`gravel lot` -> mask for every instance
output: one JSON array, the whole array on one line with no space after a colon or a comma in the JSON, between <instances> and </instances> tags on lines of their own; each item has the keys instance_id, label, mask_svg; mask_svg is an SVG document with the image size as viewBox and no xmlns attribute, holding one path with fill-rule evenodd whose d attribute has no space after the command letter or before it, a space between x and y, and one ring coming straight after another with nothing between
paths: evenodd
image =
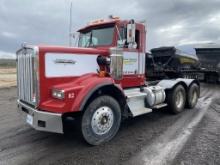
<instances>
[{"instance_id":1,"label":"gravel lot","mask_svg":"<svg viewBox=\"0 0 220 165\"><path fill-rule=\"evenodd\" d=\"M0 164L53 164L134 164L146 164L153 161L158 158L158 164L217 164L220 162L220 122L220 86L214 85L203 85L201 91L201 98L199 104L192 110L187 110L178 115L170 115L165 109L155 111L152 113L132 119L128 119L124 121L116 137L108 143L100 146L92 147L86 144L79 132L73 126L66 135L35 131L22 120L16 111L16 87L0 89ZM171 157L168 147L171 142L184 133L184 128L197 117L200 111L205 113L205 115L199 124L194 128L190 128L192 133L186 141L176 143L181 147L173 148ZM161 150L157 147L159 143L162 147Z\"/></svg>"},{"instance_id":2,"label":"gravel lot","mask_svg":"<svg viewBox=\"0 0 220 165\"><path fill-rule=\"evenodd\" d=\"M216 91L212 93L213 100L207 112L201 122L197 127L188 141L176 158L176 159L173 163L173 165L180 164L185 165L198 164L215 165L220 164L220 85L219 87L215 87Z\"/></svg>"}]
</instances>

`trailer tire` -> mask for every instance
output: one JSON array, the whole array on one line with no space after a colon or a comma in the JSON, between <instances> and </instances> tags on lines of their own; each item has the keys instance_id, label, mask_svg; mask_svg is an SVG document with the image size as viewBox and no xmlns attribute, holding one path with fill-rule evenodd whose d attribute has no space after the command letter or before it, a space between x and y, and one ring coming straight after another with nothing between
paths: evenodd
<instances>
[{"instance_id":1,"label":"trailer tire","mask_svg":"<svg viewBox=\"0 0 220 165\"><path fill-rule=\"evenodd\" d=\"M189 88L187 95L186 106L186 107L190 109L194 108L197 103L199 96L199 86L195 83L193 83Z\"/></svg>"},{"instance_id":2,"label":"trailer tire","mask_svg":"<svg viewBox=\"0 0 220 165\"><path fill-rule=\"evenodd\" d=\"M185 106L186 99L186 95L185 88L181 85L177 85L174 89L168 92L167 97L167 101L169 110L174 114L177 114L183 111Z\"/></svg>"},{"instance_id":3,"label":"trailer tire","mask_svg":"<svg viewBox=\"0 0 220 165\"><path fill-rule=\"evenodd\" d=\"M82 134L87 143L91 144L92 145L99 145L108 141L109 141L115 136L119 129L121 121L121 112L120 107L117 101L113 98L109 96L105 95L106 96L101 96L93 100L87 107L82 117L81 128Z\"/></svg>"}]
</instances>

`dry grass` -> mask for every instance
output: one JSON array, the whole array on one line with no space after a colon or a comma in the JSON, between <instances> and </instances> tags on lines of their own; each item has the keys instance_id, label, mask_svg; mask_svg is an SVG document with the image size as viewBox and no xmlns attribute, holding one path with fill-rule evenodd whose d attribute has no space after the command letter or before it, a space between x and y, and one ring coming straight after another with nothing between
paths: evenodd
<instances>
[{"instance_id":1,"label":"dry grass","mask_svg":"<svg viewBox=\"0 0 220 165\"><path fill-rule=\"evenodd\" d=\"M16 84L16 68L0 68L0 88L15 86Z\"/></svg>"}]
</instances>

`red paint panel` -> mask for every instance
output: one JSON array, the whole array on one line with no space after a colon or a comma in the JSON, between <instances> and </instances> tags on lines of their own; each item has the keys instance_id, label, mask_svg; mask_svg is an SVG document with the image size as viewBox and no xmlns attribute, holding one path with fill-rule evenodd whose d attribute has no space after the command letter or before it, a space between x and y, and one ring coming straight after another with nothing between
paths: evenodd
<instances>
[{"instance_id":1,"label":"red paint panel","mask_svg":"<svg viewBox=\"0 0 220 165\"><path fill-rule=\"evenodd\" d=\"M65 113L65 112L78 111L83 99L85 98L90 91L98 85L108 83L112 84L116 83L121 85L123 89L124 88L136 87L144 85L145 80L145 76L137 74L135 75L125 75L121 81L114 82L114 80L110 77L100 77L96 74L89 74L83 75L79 77L51 78L45 78L45 53L68 53L84 54L89 54L94 55L96 54L106 56L110 56L109 48L117 46L118 35L116 29L115 30L112 45L94 48L77 48L71 47L53 46L49 46L43 45L39 46L39 82L40 86L39 88L40 92L40 96L39 109L47 111ZM146 34L145 29L143 24L136 23L136 27L140 32L140 48L136 50L127 49L129 52L136 51L140 54L141 52L144 56L146 47L145 45L146 39L145 40ZM65 90L65 100L61 100L55 99L51 97L51 92L52 88L62 89ZM110 23L115 23L119 27L122 25L126 25L129 21L117 21L119 20ZM68 93L75 97L68 98ZM97 24L93 26L98 26Z\"/></svg>"},{"instance_id":2,"label":"red paint panel","mask_svg":"<svg viewBox=\"0 0 220 165\"><path fill-rule=\"evenodd\" d=\"M51 92L52 88L56 85L60 85L72 82L74 82L78 79L83 79L83 75L82 77L69 77L61 78L63 77L55 78L47 78L45 75L45 53L49 52L59 53L69 53L86 54L93 54L108 55L108 52L109 51L101 49L103 50L88 48L71 48L52 46L39 46L39 82L40 98L39 107L37 107L43 110L52 111L56 110L59 111L61 111L52 106L51 109L48 109L44 106L46 103L52 105L50 104L54 101L52 97L51 96Z\"/></svg>"},{"instance_id":3,"label":"red paint panel","mask_svg":"<svg viewBox=\"0 0 220 165\"><path fill-rule=\"evenodd\" d=\"M51 93L50 96L45 101L41 103L40 108L47 111L54 112L62 113L69 112L74 112L79 111L80 107L80 106L85 98L92 89L101 84L114 84L113 80L110 78L102 78L97 76L99 75L95 74L89 74L81 76L73 81L67 83L63 83L59 85L54 85L53 88L57 89L61 89L65 91L65 99L63 100L56 99L51 97ZM71 97L68 96L71 95Z\"/></svg>"}]
</instances>

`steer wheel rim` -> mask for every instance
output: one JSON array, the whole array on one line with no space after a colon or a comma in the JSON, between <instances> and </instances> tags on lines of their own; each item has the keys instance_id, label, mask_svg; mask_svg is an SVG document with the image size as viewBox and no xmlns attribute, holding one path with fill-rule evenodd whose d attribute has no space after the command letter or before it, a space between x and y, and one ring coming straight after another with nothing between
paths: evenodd
<instances>
[{"instance_id":1,"label":"steer wheel rim","mask_svg":"<svg viewBox=\"0 0 220 165\"><path fill-rule=\"evenodd\" d=\"M106 106L105 106L98 108L94 113L92 117L91 124L93 132L98 135L102 135L107 133L112 128L114 120L114 117L112 109Z\"/></svg>"},{"instance_id":2,"label":"steer wheel rim","mask_svg":"<svg viewBox=\"0 0 220 165\"><path fill-rule=\"evenodd\" d=\"M182 91L178 91L176 94L176 104L177 108L181 108L183 105L184 100L184 96Z\"/></svg>"}]
</instances>

